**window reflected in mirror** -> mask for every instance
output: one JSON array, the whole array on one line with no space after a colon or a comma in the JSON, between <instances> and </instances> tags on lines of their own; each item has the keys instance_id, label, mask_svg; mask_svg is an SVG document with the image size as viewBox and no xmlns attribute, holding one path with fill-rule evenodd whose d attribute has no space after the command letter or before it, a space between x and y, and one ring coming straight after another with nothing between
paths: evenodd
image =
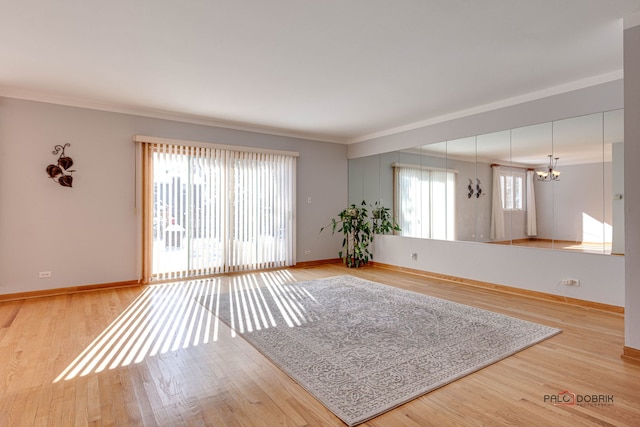
<instances>
[{"instance_id":1,"label":"window reflected in mirror","mask_svg":"<svg viewBox=\"0 0 640 427\"><path fill-rule=\"evenodd\" d=\"M440 143L425 147L420 147L412 153L408 151L401 158L405 162L394 162L391 166L393 170L393 211L397 222L400 228L399 235L410 237L439 239L444 240L454 240L456 220L455 215L456 171L447 168L446 143Z\"/></svg>"},{"instance_id":2,"label":"window reflected in mirror","mask_svg":"<svg viewBox=\"0 0 640 427\"><path fill-rule=\"evenodd\" d=\"M419 146L409 149L349 160L349 203L378 202L390 208L402 231L396 234L410 237L468 241L607 254L624 254L623 139L623 109L600 113Z\"/></svg>"}]
</instances>

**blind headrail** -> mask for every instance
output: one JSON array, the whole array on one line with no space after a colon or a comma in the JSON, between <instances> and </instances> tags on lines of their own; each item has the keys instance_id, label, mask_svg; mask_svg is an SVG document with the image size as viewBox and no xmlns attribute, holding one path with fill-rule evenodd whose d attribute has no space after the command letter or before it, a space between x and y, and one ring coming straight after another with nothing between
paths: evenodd
<instances>
[{"instance_id":1,"label":"blind headrail","mask_svg":"<svg viewBox=\"0 0 640 427\"><path fill-rule=\"evenodd\" d=\"M421 165L410 164L406 164L395 162L394 161L391 165L392 168L405 168L425 170L434 171L441 171L455 173L455 174L459 173L459 171L455 169L441 168L427 166Z\"/></svg>"},{"instance_id":2,"label":"blind headrail","mask_svg":"<svg viewBox=\"0 0 640 427\"><path fill-rule=\"evenodd\" d=\"M207 142L172 139L142 135L134 135L133 141L137 143L149 143L171 145L194 147L217 149L227 150L231 151L248 152L271 154L284 155L294 157L300 157L298 152L251 147L218 144Z\"/></svg>"}]
</instances>

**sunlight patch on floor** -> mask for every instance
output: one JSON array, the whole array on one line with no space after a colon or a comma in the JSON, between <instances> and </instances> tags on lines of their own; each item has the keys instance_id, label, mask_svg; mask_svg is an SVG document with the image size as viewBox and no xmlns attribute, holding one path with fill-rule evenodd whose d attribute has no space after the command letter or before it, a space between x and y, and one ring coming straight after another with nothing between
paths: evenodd
<instances>
[{"instance_id":1,"label":"sunlight patch on floor","mask_svg":"<svg viewBox=\"0 0 640 427\"><path fill-rule=\"evenodd\" d=\"M289 284L296 279L287 270L280 270L225 277L224 281L220 278L214 278L150 285L53 381L57 382L141 362L146 358L168 352L218 341L220 321L218 316L221 298L231 298L230 308L236 312L232 317L232 336L236 335L235 328L241 333L277 325L273 314L265 299L267 291L276 302L277 307L290 326L298 325L305 321L304 308L297 300L305 292Z\"/></svg>"}]
</instances>

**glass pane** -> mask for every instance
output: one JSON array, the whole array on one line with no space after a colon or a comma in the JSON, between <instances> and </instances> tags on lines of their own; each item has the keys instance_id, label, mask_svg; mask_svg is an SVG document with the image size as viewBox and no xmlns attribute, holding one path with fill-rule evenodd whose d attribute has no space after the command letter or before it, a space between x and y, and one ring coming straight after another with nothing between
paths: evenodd
<instances>
[{"instance_id":1,"label":"glass pane","mask_svg":"<svg viewBox=\"0 0 640 427\"><path fill-rule=\"evenodd\" d=\"M527 195L525 191L526 184L525 177L529 170L538 171L545 171L548 155L552 153L552 123L545 123L514 129L512 133L512 173L514 177L521 176L519 199L515 199L516 209L509 213L511 228L512 243L518 245L549 245L553 237L553 188L551 183L546 182L534 181L531 190L532 201L529 212L524 199Z\"/></svg>"},{"instance_id":2,"label":"glass pane","mask_svg":"<svg viewBox=\"0 0 640 427\"><path fill-rule=\"evenodd\" d=\"M506 184L507 186L506 180L504 175L500 175L500 185L501 195L502 207L503 209L507 209L506 196Z\"/></svg>"},{"instance_id":3,"label":"glass pane","mask_svg":"<svg viewBox=\"0 0 640 427\"><path fill-rule=\"evenodd\" d=\"M610 249L610 237L611 226L605 222L604 193L603 125L603 115L600 113L553 122L553 157L554 169L560 174L558 179L550 183L553 189L554 211L553 231L555 248L604 253L605 249L605 240Z\"/></svg>"},{"instance_id":4,"label":"glass pane","mask_svg":"<svg viewBox=\"0 0 640 427\"><path fill-rule=\"evenodd\" d=\"M515 182L513 195L514 197L514 209L523 210L523 193L524 189L523 184L523 178L519 176L515 178Z\"/></svg>"},{"instance_id":5,"label":"glass pane","mask_svg":"<svg viewBox=\"0 0 640 427\"><path fill-rule=\"evenodd\" d=\"M471 137L447 141L447 168L458 172L451 174L452 184L447 186L447 217L448 218L446 240L459 240L474 241L476 236L475 223L478 200L478 192L475 155L476 147L476 137Z\"/></svg>"},{"instance_id":6,"label":"glass pane","mask_svg":"<svg viewBox=\"0 0 640 427\"><path fill-rule=\"evenodd\" d=\"M501 203L502 197L495 199L499 202L494 206L493 191L500 191L499 182L494 183L493 172L494 167L502 168L510 166L511 132L507 130L477 136L476 155L477 184L482 189L481 196L477 198L476 240L483 242L491 241L492 220L496 228L495 217L501 217L504 221L504 215L500 210L505 208ZM501 236L493 241L509 241L510 230L502 226L503 232Z\"/></svg>"},{"instance_id":7,"label":"glass pane","mask_svg":"<svg viewBox=\"0 0 640 427\"><path fill-rule=\"evenodd\" d=\"M444 171L431 171L430 175L431 183L431 198L430 202L431 208L431 217L430 230L431 238L445 240L447 239L447 195L447 173Z\"/></svg>"},{"instance_id":8,"label":"glass pane","mask_svg":"<svg viewBox=\"0 0 640 427\"><path fill-rule=\"evenodd\" d=\"M610 182L605 182L605 193L604 197L605 205L605 222L611 225L612 230L611 243L611 254L625 254L624 225L624 117L623 110L615 110L604 113L604 139L605 167L610 167L610 173L605 173L605 178L610 178ZM612 194L608 197L606 190L610 188Z\"/></svg>"},{"instance_id":9,"label":"glass pane","mask_svg":"<svg viewBox=\"0 0 640 427\"><path fill-rule=\"evenodd\" d=\"M189 164L188 157L172 152L154 152L153 157L154 166L153 187L154 191L153 208L153 268L152 275L163 275L175 272L188 270L189 258L185 237L185 226L187 221L186 210L186 187L189 177Z\"/></svg>"}]
</instances>

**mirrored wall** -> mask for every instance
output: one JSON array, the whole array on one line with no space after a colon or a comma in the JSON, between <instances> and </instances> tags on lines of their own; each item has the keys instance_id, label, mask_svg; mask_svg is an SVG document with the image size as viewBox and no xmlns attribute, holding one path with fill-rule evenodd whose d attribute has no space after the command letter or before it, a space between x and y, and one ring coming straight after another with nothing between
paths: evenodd
<instances>
[{"instance_id":1,"label":"mirrored wall","mask_svg":"<svg viewBox=\"0 0 640 427\"><path fill-rule=\"evenodd\" d=\"M370 204L378 201L391 209L402 230L398 234L411 237L529 246L539 248L609 254L624 254L623 181L623 110L605 112L420 146L409 149L349 160L349 202L357 204L365 200Z\"/></svg>"}]
</instances>

